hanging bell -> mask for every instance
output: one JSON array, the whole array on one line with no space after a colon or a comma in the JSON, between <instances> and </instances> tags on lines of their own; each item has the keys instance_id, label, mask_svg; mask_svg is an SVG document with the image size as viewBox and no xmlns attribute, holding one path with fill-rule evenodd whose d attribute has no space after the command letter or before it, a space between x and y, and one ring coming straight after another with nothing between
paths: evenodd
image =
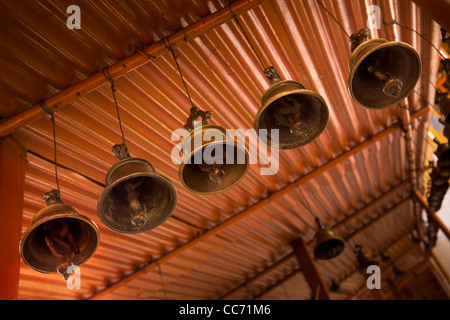
<instances>
[{"instance_id":1,"label":"hanging bell","mask_svg":"<svg viewBox=\"0 0 450 320\"><path fill-rule=\"evenodd\" d=\"M74 207L65 204L61 201L58 190L53 190L46 193L44 197L47 206L40 210L33 218L30 226L21 237L19 249L22 260L33 270L43 273L60 273L67 280L72 271L70 266L79 266L88 261L94 254L99 245L100 233L95 223L87 217L79 213Z\"/></svg>"},{"instance_id":2,"label":"hanging bell","mask_svg":"<svg viewBox=\"0 0 450 320\"><path fill-rule=\"evenodd\" d=\"M379 262L371 257L367 252L362 251L362 246L358 244L355 248L355 252L357 255L357 259L359 267L359 273L362 274L366 274L368 266L374 265L379 266Z\"/></svg>"},{"instance_id":3,"label":"hanging bell","mask_svg":"<svg viewBox=\"0 0 450 320\"><path fill-rule=\"evenodd\" d=\"M262 97L261 106L254 121L254 128L260 140L269 146L281 149L294 149L306 145L318 137L325 129L329 119L329 111L326 103L322 97L314 91L306 90L304 86L298 82L290 80L282 80L273 66L265 69L265 75L271 84ZM278 130L278 135L273 136L271 130L274 129ZM259 134L262 129L267 130L267 134Z\"/></svg>"},{"instance_id":4,"label":"hanging bell","mask_svg":"<svg viewBox=\"0 0 450 320\"><path fill-rule=\"evenodd\" d=\"M239 183L245 176L249 168L249 154L245 147L238 143L228 137L226 129L217 125L207 124L212 115L212 112L199 110L192 106L187 123L184 127L190 133L183 140L181 144L183 155L183 160L179 168L179 177L181 182L185 188L194 193L205 195L221 193L230 189ZM200 117L202 118L202 124L194 126L194 120Z\"/></svg>"},{"instance_id":5,"label":"hanging bell","mask_svg":"<svg viewBox=\"0 0 450 320\"><path fill-rule=\"evenodd\" d=\"M345 247L345 243L341 238L337 237L334 231L327 228L323 228L320 218L316 217L316 222L320 230L317 231L314 239L315 245L313 252L316 258L322 260L328 260L336 257L342 253Z\"/></svg>"},{"instance_id":6,"label":"hanging bell","mask_svg":"<svg viewBox=\"0 0 450 320\"><path fill-rule=\"evenodd\" d=\"M350 73L348 81L348 90L353 100L359 105L368 109L384 109L395 105L408 96L414 88L421 74L421 61L417 52L408 44L401 42L390 42L384 39L374 39L368 40L369 32L367 29L362 29L357 33L351 35L351 49L352 53L349 62L349 67Z\"/></svg>"},{"instance_id":7,"label":"hanging bell","mask_svg":"<svg viewBox=\"0 0 450 320\"><path fill-rule=\"evenodd\" d=\"M177 194L175 189L170 180L159 174L157 174L155 169L151 163L143 159L131 157L125 144L122 144L113 146L113 152L119 161L111 167L106 176L105 181L106 188L102 193L98 201L97 208L98 214L102 222L111 229L117 232L131 234L145 232L157 227L169 218L175 208L177 200Z\"/></svg>"}]
</instances>

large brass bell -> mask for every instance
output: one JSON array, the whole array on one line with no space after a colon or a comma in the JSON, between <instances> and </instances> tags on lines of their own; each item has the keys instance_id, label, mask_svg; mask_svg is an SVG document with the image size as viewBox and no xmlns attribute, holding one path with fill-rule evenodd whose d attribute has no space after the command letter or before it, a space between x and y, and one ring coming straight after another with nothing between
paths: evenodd
<instances>
[{"instance_id":1,"label":"large brass bell","mask_svg":"<svg viewBox=\"0 0 450 320\"><path fill-rule=\"evenodd\" d=\"M269 146L281 149L294 149L309 143L318 137L325 129L329 119L329 111L326 103L320 95L313 91L305 89L303 85L298 82L290 80L282 80L274 68L275 67L269 67L264 71L271 84L262 97L261 106L254 121L254 128L260 140ZM273 136L271 130L274 129L278 130L278 135ZM259 130L267 130L263 135Z\"/></svg>"},{"instance_id":2,"label":"large brass bell","mask_svg":"<svg viewBox=\"0 0 450 320\"><path fill-rule=\"evenodd\" d=\"M337 237L334 231L330 229L323 227L320 219L316 217L316 222L320 230L317 231L314 239L315 245L313 252L316 258L322 260L326 260L331 259L336 257L342 253L345 247L345 243L341 238Z\"/></svg>"},{"instance_id":3,"label":"large brass bell","mask_svg":"<svg viewBox=\"0 0 450 320\"><path fill-rule=\"evenodd\" d=\"M350 35L352 43L351 48L352 53L349 62L349 67L350 73L348 81L348 90L353 100L359 105L365 108L372 109L384 109L395 105L408 96L414 88L421 74L421 61L417 52L408 44L401 42L390 42L385 39L374 39L368 40L369 32L367 29L363 29L358 33Z\"/></svg>"},{"instance_id":4,"label":"large brass bell","mask_svg":"<svg viewBox=\"0 0 450 320\"><path fill-rule=\"evenodd\" d=\"M102 193L98 201L97 208L98 214L102 222L108 227L117 232L131 234L143 232L150 230L158 226L168 219L175 208L177 200L177 194L175 189L169 179L157 173L155 169L151 163L143 159L131 157L125 144L114 145L113 151L119 162L112 166L106 175L105 182L106 188Z\"/></svg>"},{"instance_id":5,"label":"large brass bell","mask_svg":"<svg viewBox=\"0 0 450 320\"><path fill-rule=\"evenodd\" d=\"M190 133L182 141L183 160L179 168L179 178L184 187L194 193L205 195L221 193L237 185L245 176L249 168L249 154L245 147L239 143L229 138L226 129L217 125L207 124L212 115L212 112L199 110L193 106L185 128ZM201 125L194 126L194 121L201 116L202 120Z\"/></svg>"},{"instance_id":6,"label":"large brass bell","mask_svg":"<svg viewBox=\"0 0 450 320\"><path fill-rule=\"evenodd\" d=\"M356 255L357 253L357 259L359 267L359 273L362 274L366 274L368 266L374 265L379 266L379 261L378 261L374 259L366 252L362 250L362 246L360 245L356 245L355 250Z\"/></svg>"},{"instance_id":7,"label":"large brass bell","mask_svg":"<svg viewBox=\"0 0 450 320\"><path fill-rule=\"evenodd\" d=\"M91 258L94 254L99 244L100 234L96 224L86 216L82 215L72 206L63 204L57 190L53 190L45 194L45 199L47 206L40 210L33 218L30 226L21 237L19 249L22 260L33 270L43 273L60 273L67 280L72 271L70 266L80 266Z\"/></svg>"}]
</instances>

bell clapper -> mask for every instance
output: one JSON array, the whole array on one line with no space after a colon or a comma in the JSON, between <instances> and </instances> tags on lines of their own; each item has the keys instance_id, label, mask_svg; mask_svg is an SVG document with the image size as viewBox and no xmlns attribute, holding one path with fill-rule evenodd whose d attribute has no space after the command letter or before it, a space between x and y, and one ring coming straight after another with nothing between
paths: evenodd
<instances>
[{"instance_id":1,"label":"bell clapper","mask_svg":"<svg viewBox=\"0 0 450 320\"><path fill-rule=\"evenodd\" d=\"M225 171L221 168L223 164L216 164L216 162L212 162L214 163L210 165L203 163L199 165L200 169L204 172L208 172L209 174L209 178L211 181L216 183L220 185L222 184L222 181L225 175Z\"/></svg>"},{"instance_id":2,"label":"bell clapper","mask_svg":"<svg viewBox=\"0 0 450 320\"><path fill-rule=\"evenodd\" d=\"M143 180L141 179L130 179L125 181L125 188L127 192L127 198L130 204L130 210L131 222L134 226L139 228L143 226L147 223L148 219L147 209L144 204L139 201L139 193L136 189L142 184Z\"/></svg>"},{"instance_id":3,"label":"bell clapper","mask_svg":"<svg viewBox=\"0 0 450 320\"><path fill-rule=\"evenodd\" d=\"M69 230L69 226L67 222L60 219L57 226L55 222L52 222L50 227L48 227L49 233L45 237L45 241L48 247L54 256L59 260L56 271L62 275L66 281L70 275L67 271L68 267L73 264L72 261L75 255L80 253L80 251L74 237Z\"/></svg>"},{"instance_id":4,"label":"bell clapper","mask_svg":"<svg viewBox=\"0 0 450 320\"><path fill-rule=\"evenodd\" d=\"M375 77L383 82L383 93L386 95L394 97L398 97L400 96L403 85L403 83L399 78L390 76L384 73L379 71L376 67L372 66L370 66L367 68L369 72L375 76Z\"/></svg>"},{"instance_id":5,"label":"bell clapper","mask_svg":"<svg viewBox=\"0 0 450 320\"><path fill-rule=\"evenodd\" d=\"M277 125L289 128L291 133L298 136L305 137L307 136L307 125L301 119L301 105L298 100L293 97L288 96L283 99L280 99L281 107L276 108L273 114L274 119Z\"/></svg>"}]
</instances>

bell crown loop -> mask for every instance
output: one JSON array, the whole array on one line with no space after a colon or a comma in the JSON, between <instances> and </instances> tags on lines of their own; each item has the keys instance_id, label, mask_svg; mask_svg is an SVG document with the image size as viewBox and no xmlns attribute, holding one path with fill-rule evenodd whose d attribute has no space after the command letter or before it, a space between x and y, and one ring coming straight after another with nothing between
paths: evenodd
<instances>
[{"instance_id":1,"label":"bell crown loop","mask_svg":"<svg viewBox=\"0 0 450 320\"><path fill-rule=\"evenodd\" d=\"M361 29L358 33L354 33L350 36L351 48L351 49L352 54L354 50L362 43L368 40L369 34L369 30L364 28L365 29Z\"/></svg>"},{"instance_id":2,"label":"bell crown loop","mask_svg":"<svg viewBox=\"0 0 450 320\"><path fill-rule=\"evenodd\" d=\"M190 131L194 130L194 121L199 118L202 118L202 125L206 125L210 122L209 121L213 114L211 111L203 111L198 109L197 107L193 106L190 110L190 114L185 125L184 124L184 129L190 132Z\"/></svg>"},{"instance_id":3,"label":"bell crown loop","mask_svg":"<svg viewBox=\"0 0 450 320\"><path fill-rule=\"evenodd\" d=\"M278 82L282 81L282 80L275 68L272 65L264 70L264 73L266 77L270 82L271 86L272 85Z\"/></svg>"},{"instance_id":4,"label":"bell crown loop","mask_svg":"<svg viewBox=\"0 0 450 320\"><path fill-rule=\"evenodd\" d=\"M112 151L115 156L118 160L123 160L131 157L128 149L126 145L124 143L122 144L117 144L113 146Z\"/></svg>"},{"instance_id":5,"label":"bell crown loop","mask_svg":"<svg viewBox=\"0 0 450 320\"><path fill-rule=\"evenodd\" d=\"M60 197L60 192L56 189L54 189L50 191L45 193L43 198L44 198L45 201L47 206L54 204L61 204L63 203Z\"/></svg>"}]
</instances>

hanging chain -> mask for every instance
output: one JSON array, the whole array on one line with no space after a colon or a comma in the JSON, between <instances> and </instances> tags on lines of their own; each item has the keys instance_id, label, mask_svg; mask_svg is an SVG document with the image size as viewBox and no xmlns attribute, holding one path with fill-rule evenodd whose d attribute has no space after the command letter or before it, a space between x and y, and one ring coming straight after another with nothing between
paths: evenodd
<instances>
[{"instance_id":1,"label":"hanging chain","mask_svg":"<svg viewBox=\"0 0 450 320\"><path fill-rule=\"evenodd\" d=\"M347 37L347 38L351 39L350 35L349 35L341 24L330 12L319 0L316 0L317 3L331 16L338 25L343 31Z\"/></svg>"},{"instance_id":2,"label":"hanging chain","mask_svg":"<svg viewBox=\"0 0 450 320\"><path fill-rule=\"evenodd\" d=\"M54 161L55 173L55 177L58 193L59 196L60 194L60 189L58 177L57 166L58 168L57 161L57 149L56 136L55 121L54 112L51 112L50 115L51 115L51 119L53 130L54 151Z\"/></svg>"},{"instance_id":3,"label":"hanging chain","mask_svg":"<svg viewBox=\"0 0 450 320\"><path fill-rule=\"evenodd\" d=\"M437 47L428 39L417 31L412 28L402 24L398 22L395 19L391 22L387 23L383 20L382 19L383 25L388 26L397 25L402 28L406 29L415 33L425 41L431 45L438 53L444 60L445 58Z\"/></svg>"},{"instance_id":4,"label":"hanging chain","mask_svg":"<svg viewBox=\"0 0 450 320\"><path fill-rule=\"evenodd\" d=\"M231 8L231 3L229 6L229 9L234 19L243 33L247 41L257 58L263 69L264 70L266 70L266 68L262 62L262 61L256 51L242 26L238 18L234 13Z\"/></svg>"},{"instance_id":5,"label":"hanging chain","mask_svg":"<svg viewBox=\"0 0 450 320\"><path fill-rule=\"evenodd\" d=\"M169 38L170 37L166 37L167 41L167 45L163 37L162 41L163 43L166 47L171 53L174 60L178 69L181 79L184 85L185 89L186 92L192 107L193 108L195 108L186 83L183 76L182 72L177 60L178 58L175 54L174 50L171 45Z\"/></svg>"},{"instance_id":6,"label":"hanging chain","mask_svg":"<svg viewBox=\"0 0 450 320\"><path fill-rule=\"evenodd\" d=\"M114 83L114 81L111 76L108 70L108 67L106 67L102 69L102 72L103 74L110 84L113 97L116 108L117 116L122 137L123 145L125 145L125 138L119 111L119 107L117 102L116 95L115 96L116 89Z\"/></svg>"},{"instance_id":7,"label":"hanging chain","mask_svg":"<svg viewBox=\"0 0 450 320\"><path fill-rule=\"evenodd\" d=\"M164 295L165 300L168 300L167 296L167 292L165 286L162 273L160 265L157 261L156 263L161 282Z\"/></svg>"}]
</instances>

